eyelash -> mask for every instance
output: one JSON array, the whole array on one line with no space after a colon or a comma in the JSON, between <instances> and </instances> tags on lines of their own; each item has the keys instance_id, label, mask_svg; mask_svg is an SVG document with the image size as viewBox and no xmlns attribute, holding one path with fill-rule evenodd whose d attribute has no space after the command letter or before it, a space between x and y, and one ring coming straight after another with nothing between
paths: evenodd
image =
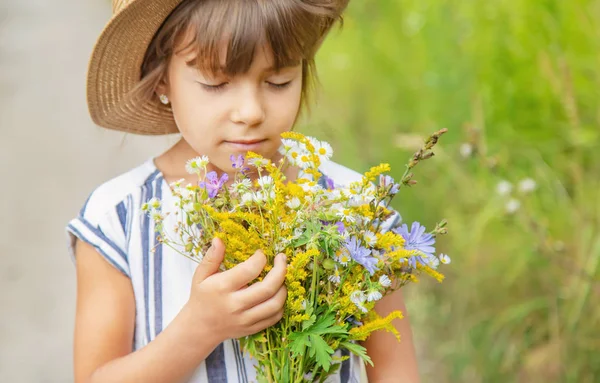
<instances>
[{"instance_id":1,"label":"eyelash","mask_svg":"<svg viewBox=\"0 0 600 383\"><path fill-rule=\"evenodd\" d=\"M210 85L202 83L200 83L203 88L208 91L213 92L218 92L223 91L228 84L227 82L217 85ZM278 84L267 82L267 84L276 90L281 90L286 88L290 85L292 81L289 81L284 83Z\"/></svg>"}]
</instances>

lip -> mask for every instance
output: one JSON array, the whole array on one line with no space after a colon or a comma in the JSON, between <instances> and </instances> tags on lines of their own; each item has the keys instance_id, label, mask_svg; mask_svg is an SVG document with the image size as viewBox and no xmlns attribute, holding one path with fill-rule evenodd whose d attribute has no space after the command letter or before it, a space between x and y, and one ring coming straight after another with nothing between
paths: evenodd
<instances>
[{"instance_id":1,"label":"lip","mask_svg":"<svg viewBox=\"0 0 600 383\"><path fill-rule=\"evenodd\" d=\"M238 150L249 151L253 151L260 147L265 141L266 143L266 139L252 139L248 140L228 140L224 142Z\"/></svg>"}]
</instances>

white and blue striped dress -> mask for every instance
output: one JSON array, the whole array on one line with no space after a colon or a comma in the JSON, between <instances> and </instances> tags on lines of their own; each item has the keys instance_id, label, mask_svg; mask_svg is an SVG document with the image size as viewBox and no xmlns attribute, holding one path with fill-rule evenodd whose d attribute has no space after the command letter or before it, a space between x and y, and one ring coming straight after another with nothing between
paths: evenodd
<instances>
[{"instance_id":1,"label":"white and blue striped dress","mask_svg":"<svg viewBox=\"0 0 600 383\"><path fill-rule=\"evenodd\" d=\"M77 217L69 222L67 227L69 251L75 262L74 248L75 240L80 239L92 245L112 265L131 280L136 302L135 336L132 340L133 350L138 350L153 340L175 317L189 298L192 276L197 264L178 254L168 247L157 242L153 221L141 211L142 204L154 197L165 200L167 206L174 202L170 187L154 164L153 159L149 159L141 165L103 184L91 193ZM237 340L227 340L216 348L205 361L200 364L189 383L247 383L256 382L255 361L240 350ZM353 356L344 362L336 375L327 380L328 383L359 383L361 378L361 360ZM321 171L339 186L360 179L360 174L333 162L322 164ZM170 225L168 216L165 227Z\"/></svg>"}]
</instances>

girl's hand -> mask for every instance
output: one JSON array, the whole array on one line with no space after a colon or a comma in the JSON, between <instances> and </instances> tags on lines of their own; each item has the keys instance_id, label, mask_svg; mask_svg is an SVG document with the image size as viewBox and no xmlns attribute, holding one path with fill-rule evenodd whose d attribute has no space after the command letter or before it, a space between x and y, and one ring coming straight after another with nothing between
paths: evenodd
<instances>
[{"instance_id":1,"label":"girl's hand","mask_svg":"<svg viewBox=\"0 0 600 383\"><path fill-rule=\"evenodd\" d=\"M274 266L263 280L250 286L247 285L259 276L265 267L267 260L265 255L262 251L258 250L246 261L224 272L217 272L224 257L225 246L220 239L214 238L212 245L197 268L193 277L190 299L184 308L194 326L205 327L197 334L206 334L206 328L216 337L216 341L221 342L227 339L238 338L256 333L277 323L283 317L283 307L288 294L284 284L286 269L286 260L284 254L280 254L275 257Z\"/></svg>"}]
</instances>

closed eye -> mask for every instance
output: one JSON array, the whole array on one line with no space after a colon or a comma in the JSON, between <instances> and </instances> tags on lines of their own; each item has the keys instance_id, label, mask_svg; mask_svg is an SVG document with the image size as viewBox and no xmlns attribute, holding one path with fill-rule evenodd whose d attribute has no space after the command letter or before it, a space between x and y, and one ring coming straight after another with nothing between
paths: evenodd
<instances>
[{"instance_id":1,"label":"closed eye","mask_svg":"<svg viewBox=\"0 0 600 383\"><path fill-rule=\"evenodd\" d=\"M214 85L207 84L199 82L199 83L205 90L212 91L220 91L224 89L228 84L227 82L224 82L220 84Z\"/></svg>"},{"instance_id":2,"label":"closed eye","mask_svg":"<svg viewBox=\"0 0 600 383\"><path fill-rule=\"evenodd\" d=\"M269 85L270 86L276 89L283 89L287 87L291 84L292 81L287 81L289 82L281 83L277 83L267 82Z\"/></svg>"}]
</instances>

